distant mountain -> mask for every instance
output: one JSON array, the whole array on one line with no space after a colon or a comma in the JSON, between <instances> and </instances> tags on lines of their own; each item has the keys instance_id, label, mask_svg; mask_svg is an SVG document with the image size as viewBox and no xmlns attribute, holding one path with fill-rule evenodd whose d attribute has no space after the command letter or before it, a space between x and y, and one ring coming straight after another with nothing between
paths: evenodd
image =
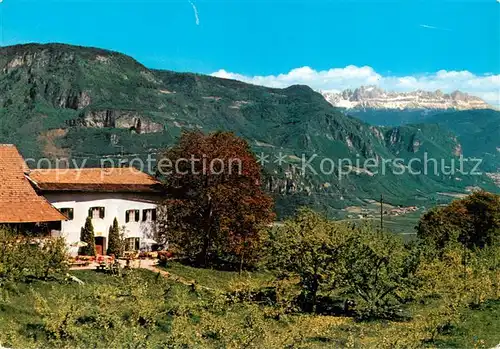
<instances>
[{"instance_id":1,"label":"distant mountain","mask_svg":"<svg viewBox=\"0 0 500 349\"><path fill-rule=\"evenodd\" d=\"M355 110L347 110L348 114L364 121L370 124L391 127L415 124L436 124L443 128L451 131L458 136L458 139L464 150L464 156L482 158L483 164L482 170L500 173L500 111L489 109L456 111L458 110L393 110L373 109Z\"/></svg>"},{"instance_id":2,"label":"distant mountain","mask_svg":"<svg viewBox=\"0 0 500 349\"><path fill-rule=\"evenodd\" d=\"M379 126L399 126L413 124L425 123L435 115L450 111L451 113L455 110L442 109L444 110L414 109L406 109L402 110L396 109L381 109L365 108L363 109L346 109L345 113L360 119L361 120L372 125Z\"/></svg>"},{"instance_id":3,"label":"distant mountain","mask_svg":"<svg viewBox=\"0 0 500 349\"><path fill-rule=\"evenodd\" d=\"M406 109L426 109L437 110L454 109L458 110L481 109L487 109L491 108L486 102L477 97L471 96L466 93L456 91L450 94L445 94L438 90L434 92L428 92L419 90L411 92L389 92L375 86L363 86L354 90L345 90L341 92L322 92L325 99L335 107L350 109L397 109L401 110Z\"/></svg>"},{"instance_id":4,"label":"distant mountain","mask_svg":"<svg viewBox=\"0 0 500 349\"><path fill-rule=\"evenodd\" d=\"M470 110L468 111L451 111L434 115L427 120L428 123L434 123L452 131L457 134L458 138L464 149L464 156L483 158L483 169L487 171L500 173L500 112L493 110Z\"/></svg>"},{"instance_id":5,"label":"distant mountain","mask_svg":"<svg viewBox=\"0 0 500 349\"><path fill-rule=\"evenodd\" d=\"M330 213L334 209L365 202L383 195L388 202L401 205L428 203L436 192L462 192L469 186L491 186L493 182L485 177L450 175L396 175L390 171L403 165L395 165L383 176L351 165L352 175L339 177L338 170L330 172L330 160L349 159L354 163L368 159L388 160L422 158L426 153L434 158L447 160L458 157L462 147L454 134L435 125L376 127L344 114L307 86L292 86L283 90L246 84L242 82L189 73L153 70L147 68L130 57L106 50L57 44L43 45L31 44L0 48L0 143L15 143L27 159L67 157L94 167L102 159L129 160L136 157L144 159L149 155L155 156L164 148L172 145L183 130L229 130L248 140L257 155L268 155L263 186L276 197L279 214L291 214L296 207L309 205ZM316 156L310 164L318 173L302 171L301 160Z\"/></svg>"}]
</instances>

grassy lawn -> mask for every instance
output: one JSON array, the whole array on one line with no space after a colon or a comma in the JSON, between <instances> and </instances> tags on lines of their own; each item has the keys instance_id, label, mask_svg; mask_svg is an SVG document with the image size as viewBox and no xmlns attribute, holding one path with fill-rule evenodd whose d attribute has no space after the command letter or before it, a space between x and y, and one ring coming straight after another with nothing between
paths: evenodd
<instances>
[{"instance_id":1,"label":"grassy lawn","mask_svg":"<svg viewBox=\"0 0 500 349\"><path fill-rule=\"evenodd\" d=\"M49 281L35 280L29 282L8 283L0 289L0 344L10 348L42 348L61 347L74 348L77 342L73 341L76 337L72 334L65 338L64 329L67 323L81 327L74 333L79 333L81 340L78 344L83 347L94 347L99 338L114 337L113 333L108 333L113 327L113 319L120 319L116 323L122 324L126 322L132 307L131 301L136 296L128 290L122 277L108 275L91 270L70 271L70 274L86 283L82 285L62 279ZM135 270L129 273L131 278L142 280L153 291L156 284L159 289L157 293L161 295L162 289L167 281L161 279L162 283L157 283L158 275L148 270ZM108 306L110 314L114 312L104 323L108 322L110 327L98 326L100 314L108 312ZM162 331L144 331L145 335L160 337ZM101 339L102 345L97 347L119 347ZM58 342L50 342L55 339L68 342L64 346ZM181 289L180 285L174 284L175 289ZM130 336L143 333L137 331ZM152 293L151 300L157 296ZM89 319L89 324L83 323Z\"/></svg>"},{"instance_id":2,"label":"grassy lawn","mask_svg":"<svg viewBox=\"0 0 500 349\"><path fill-rule=\"evenodd\" d=\"M454 348L493 347L500 343L500 301L492 301L485 303L479 310L466 309L464 315L466 319L463 323L438 336L436 342L432 345L443 348ZM191 267L176 262L172 262L164 269L187 280L195 280L200 285L219 290L229 290L231 285L240 282L249 282L257 285L272 281L272 274L243 272L241 275L237 272L223 271ZM364 344L369 346L383 335L387 328L387 322L357 323L349 318L325 316L314 316L308 320L302 319L300 321L313 322L329 322L336 323L339 327L334 331L339 336L346 336L350 335L344 331L346 326L352 331L364 334ZM417 306L412 307L415 313L424 316L433 305L425 307ZM394 217L401 219L406 217ZM408 217L409 221L414 218Z\"/></svg>"},{"instance_id":3,"label":"grassy lawn","mask_svg":"<svg viewBox=\"0 0 500 349\"><path fill-rule=\"evenodd\" d=\"M417 225L420 218L423 213L419 211L417 212L413 212L405 215L399 216L394 216L384 217L384 225L388 230L397 234L404 234L405 239L410 239L415 236L415 226Z\"/></svg>"},{"instance_id":4,"label":"grassy lawn","mask_svg":"<svg viewBox=\"0 0 500 349\"><path fill-rule=\"evenodd\" d=\"M266 334L270 338L284 338L296 336L304 348L358 347L381 348L399 347L394 342L406 339L408 328L416 327L414 321L398 323L380 321L367 323L360 323L351 318L330 316L294 315L278 320L262 315L272 308L229 305L227 309L209 313L205 311L212 301L204 292L192 292L189 287L170 280L159 279L158 274L144 270L133 271L133 276L143 281L145 286L132 291L132 298L119 299L130 292L122 278L91 271L74 271L70 273L86 283L82 286L72 283L52 281L34 281L30 283L16 283L3 288L3 296L0 300L0 340L5 335L15 336L22 340L4 342L8 347L17 348L75 347L70 336L66 345L55 345L47 340L47 334L43 327L47 320L37 309L37 294L47 300L51 313L49 317L60 324L61 317L70 304L75 307L74 311L93 321L104 321L102 326L81 324L77 333L81 338L82 347L120 348L127 347L161 348L160 342L169 336L173 328L184 336L195 336L200 331L210 330L219 323L224 323L226 336L233 332L242 337L253 331ZM455 348L490 348L500 343L500 301L486 303L480 310L466 310L463 323L441 333L429 347ZM272 280L272 275L263 273L242 273L194 268L177 263L170 263L166 270L187 280L195 280L200 285L223 291L228 290L232 284L241 282L261 284ZM132 312L138 312L142 316L147 316L149 311L165 301L171 309L167 314L173 312L180 320L187 316L188 322L178 324L171 316L157 319L154 326L150 328L142 326L128 327ZM425 318L426 309L416 306L417 318ZM116 323L123 327L113 328L114 315L128 321ZM217 348L224 347L215 336L212 345L206 346ZM189 308L189 304L201 301L202 308ZM251 319L258 319L251 322L256 329L245 329ZM97 306L100 310L100 315L93 319ZM117 336L121 337L115 341L105 336ZM136 346L143 341L150 343L146 346ZM173 289L164 293L165 284ZM77 303L68 303L67 299L76 299ZM82 321L81 316L72 320L77 322ZM144 304L144 315L140 310ZM109 291L115 287L114 293ZM199 322L202 326L196 327Z\"/></svg>"},{"instance_id":5,"label":"grassy lawn","mask_svg":"<svg viewBox=\"0 0 500 349\"><path fill-rule=\"evenodd\" d=\"M490 348L500 344L500 301L489 301L482 305L481 309L477 310L467 310L464 315L465 321L458 327L453 329L444 337L437 344L442 347L453 348L479 348L483 347Z\"/></svg>"},{"instance_id":6,"label":"grassy lawn","mask_svg":"<svg viewBox=\"0 0 500 349\"><path fill-rule=\"evenodd\" d=\"M181 277L189 281L196 281L197 284L213 289L228 291L232 285L244 282L253 285L261 285L273 281L273 275L269 273L243 271L241 274L234 271L223 271L212 269L205 269L188 266L177 262L170 262L164 270Z\"/></svg>"},{"instance_id":7,"label":"grassy lawn","mask_svg":"<svg viewBox=\"0 0 500 349\"><path fill-rule=\"evenodd\" d=\"M7 284L3 289L3 300L0 296L0 330L2 330L2 326L12 320L29 328L35 328L40 319L35 310L34 293L49 297L56 294L61 294L70 297L78 294L81 290L80 286L73 282L64 282L35 280L28 283L23 283ZM85 283L84 287L96 287L108 285L120 286L120 278L111 276L91 270L81 270L79 271L71 271L70 274L75 276ZM146 279L152 280L157 276L151 272L146 270L137 270L139 276Z\"/></svg>"}]
</instances>

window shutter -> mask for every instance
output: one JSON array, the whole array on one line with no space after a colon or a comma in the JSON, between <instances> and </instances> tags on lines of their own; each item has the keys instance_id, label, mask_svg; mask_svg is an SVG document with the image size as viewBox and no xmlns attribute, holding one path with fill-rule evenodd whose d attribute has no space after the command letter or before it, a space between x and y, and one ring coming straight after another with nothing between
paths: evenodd
<instances>
[{"instance_id":1,"label":"window shutter","mask_svg":"<svg viewBox=\"0 0 500 349\"><path fill-rule=\"evenodd\" d=\"M72 208L69 209L69 215L68 213L69 219L69 220L73 220L74 218L74 209Z\"/></svg>"},{"instance_id":2,"label":"window shutter","mask_svg":"<svg viewBox=\"0 0 500 349\"><path fill-rule=\"evenodd\" d=\"M138 222L140 221L140 210L135 210L135 221Z\"/></svg>"},{"instance_id":3,"label":"window shutter","mask_svg":"<svg viewBox=\"0 0 500 349\"><path fill-rule=\"evenodd\" d=\"M130 211L126 211L125 214L125 222L128 223L129 221L129 217Z\"/></svg>"},{"instance_id":4,"label":"window shutter","mask_svg":"<svg viewBox=\"0 0 500 349\"><path fill-rule=\"evenodd\" d=\"M92 208L91 207L88 211L88 217L93 218L92 212Z\"/></svg>"},{"instance_id":5,"label":"window shutter","mask_svg":"<svg viewBox=\"0 0 500 349\"><path fill-rule=\"evenodd\" d=\"M152 209L152 221L156 221L156 217L157 211L156 209Z\"/></svg>"},{"instance_id":6,"label":"window shutter","mask_svg":"<svg viewBox=\"0 0 500 349\"><path fill-rule=\"evenodd\" d=\"M142 215L142 220L144 223L147 219L147 210L143 210L142 212L143 216Z\"/></svg>"},{"instance_id":7,"label":"window shutter","mask_svg":"<svg viewBox=\"0 0 500 349\"><path fill-rule=\"evenodd\" d=\"M100 214L99 216L102 220L105 216L105 209L104 207L100 207L99 210L100 210L99 214Z\"/></svg>"}]
</instances>

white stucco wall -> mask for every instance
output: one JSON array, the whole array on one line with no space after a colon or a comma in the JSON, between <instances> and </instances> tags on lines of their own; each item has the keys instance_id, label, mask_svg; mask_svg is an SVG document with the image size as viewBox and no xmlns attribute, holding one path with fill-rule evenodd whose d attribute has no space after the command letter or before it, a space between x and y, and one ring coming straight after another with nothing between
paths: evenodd
<instances>
[{"instance_id":1,"label":"white stucco wall","mask_svg":"<svg viewBox=\"0 0 500 349\"><path fill-rule=\"evenodd\" d=\"M119 193L91 193L53 192L43 194L53 206L59 209L64 208L73 208L73 220L62 222L62 227L61 234L66 240L69 245L80 240L80 236L81 228L84 226L90 207L105 207L105 218L92 219L95 235L96 237L100 236L106 238L106 244L105 248L107 248L109 228L113 223L114 218L117 218L120 229L124 228L124 237L153 238L152 222L142 222L143 209L153 209L157 206L155 197L150 195ZM140 218L139 222L132 221L127 223L125 215L128 210L140 210ZM70 253L74 255L78 252L78 248L74 248L70 247Z\"/></svg>"}]
</instances>

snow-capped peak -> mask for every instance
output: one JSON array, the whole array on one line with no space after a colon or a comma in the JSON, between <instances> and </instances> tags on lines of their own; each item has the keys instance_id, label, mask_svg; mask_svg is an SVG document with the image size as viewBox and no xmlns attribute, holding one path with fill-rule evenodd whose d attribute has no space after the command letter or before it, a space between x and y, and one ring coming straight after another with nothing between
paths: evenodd
<instances>
[{"instance_id":1,"label":"snow-capped peak","mask_svg":"<svg viewBox=\"0 0 500 349\"><path fill-rule=\"evenodd\" d=\"M446 94L439 90L432 92L419 90L410 92L388 92L376 86L362 86L354 90L348 89L340 92L336 91L323 91L321 92L325 99L334 106L349 109L362 109L366 108L375 109L455 109L459 110L476 109L487 109L492 108L486 102L477 97L458 91Z\"/></svg>"}]
</instances>

